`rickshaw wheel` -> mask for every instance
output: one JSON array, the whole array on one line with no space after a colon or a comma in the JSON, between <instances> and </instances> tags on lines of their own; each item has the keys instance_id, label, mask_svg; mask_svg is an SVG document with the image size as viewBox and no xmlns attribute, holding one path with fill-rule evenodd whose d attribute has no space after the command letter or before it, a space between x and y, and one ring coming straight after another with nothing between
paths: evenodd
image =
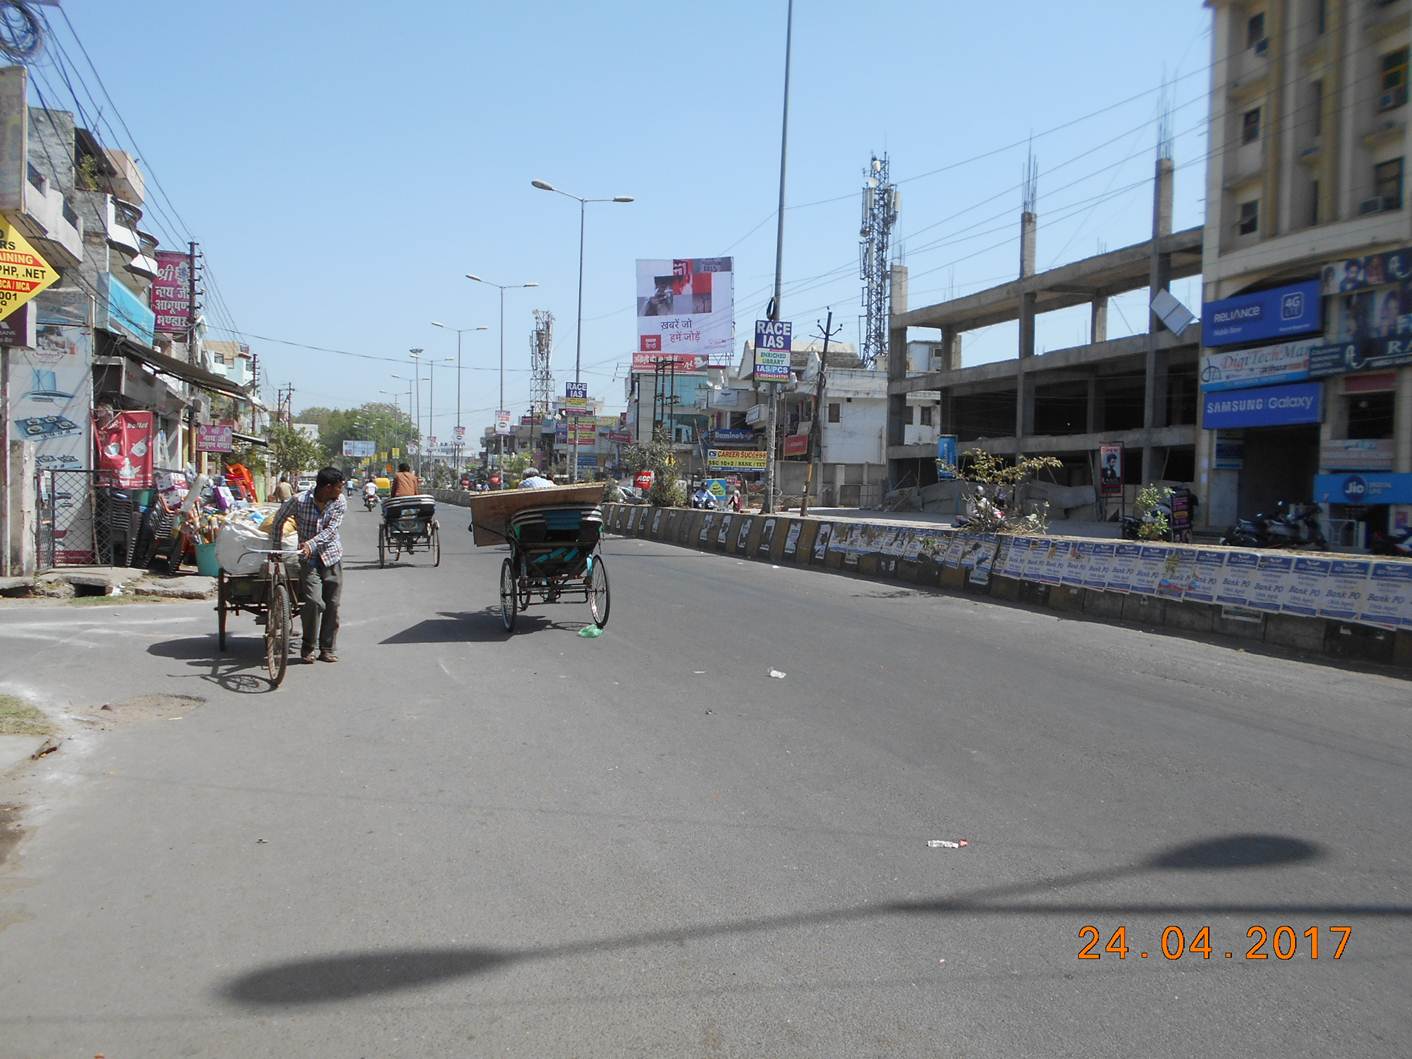
<instances>
[{"instance_id":1,"label":"rickshaw wheel","mask_svg":"<svg viewBox=\"0 0 1412 1059\"><path fill-rule=\"evenodd\" d=\"M439 525L433 522L431 529L431 546L434 556L434 567L439 567L441 560L441 544L439 532Z\"/></svg>"},{"instance_id":2,"label":"rickshaw wheel","mask_svg":"<svg viewBox=\"0 0 1412 1059\"><path fill-rule=\"evenodd\" d=\"M267 668L273 687L279 687L287 670L291 627L288 591L284 585L278 584L272 587L265 634Z\"/></svg>"},{"instance_id":3,"label":"rickshaw wheel","mask_svg":"<svg viewBox=\"0 0 1412 1059\"><path fill-rule=\"evenodd\" d=\"M533 584L529 576L525 559L522 555L519 560L516 572L516 581L519 592L519 610L525 610L530 606L533 596Z\"/></svg>"},{"instance_id":4,"label":"rickshaw wheel","mask_svg":"<svg viewBox=\"0 0 1412 1059\"><path fill-rule=\"evenodd\" d=\"M386 563L386 526L382 524L379 528L378 543L378 550L379 568L385 567Z\"/></svg>"},{"instance_id":5,"label":"rickshaw wheel","mask_svg":"<svg viewBox=\"0 0 1412 1059\"><path fill-rule=\"evenodd\" d=\"M218 575L217 596L218 632L218 649L224 653L226 647L227 610L226 591L226 579L223 571Z\"/></svg>"},{"instance_id":6,"label":"rickshaw wheel","mask_svg":"<svg viewBox=\"0 0 1412 1059\"><path fill-rule=\"evenodd\" d=\"M515 576L514 567L510 558L506 558L502 563L500 585L500 599L502 623L507 632L513 632L517 614L519 602Z\"/></svg>"},{"instance_id":7,"label":"rickshaw wheel","mask_svg":"<svg viewBox=\"0 0 1412 1059\"><path fill-rule=\"evenodd\" d=\"M606 626L608 620L610 604L610 594L608 577L601 555L594 555L588 588L590 611L595 625L600 629Z\"/></svg>"}]
</instances>

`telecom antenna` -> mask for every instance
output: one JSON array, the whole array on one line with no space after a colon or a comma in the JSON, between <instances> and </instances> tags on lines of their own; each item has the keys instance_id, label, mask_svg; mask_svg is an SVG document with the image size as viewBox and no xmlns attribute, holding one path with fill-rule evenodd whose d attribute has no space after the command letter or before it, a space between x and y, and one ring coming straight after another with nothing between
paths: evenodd
<instances>
[{"instance_id":1,"label":"telecom antenna","mask_svg":"<svg viewBox=\"0 0 1412 1059\"><path fill-rule=\"evenodd\" d=\"M553 341L553 313L547 310L535 309L533 313L535 325L530 337L532 382L532 414L541 418L548 418L552 413L554 379L550 364Z\"/></svg>"},{"instance_id":2,"label":"telecom antenna","mask_svg":"<svg viewBox=\"0 0 1412 1059\"><path fill-rule=\"evenodd\" d=\"M898 217L899 197L897 189L890 181L889 157L884 153L883 157L871 156L862 194L862 221L859 234L860 252L860 276L863 286L864 315L861 357L864 367L873 367L880 361L885 363L888 344L890 295L889 254L890 235Z\"/></svg>"}]
</instances>

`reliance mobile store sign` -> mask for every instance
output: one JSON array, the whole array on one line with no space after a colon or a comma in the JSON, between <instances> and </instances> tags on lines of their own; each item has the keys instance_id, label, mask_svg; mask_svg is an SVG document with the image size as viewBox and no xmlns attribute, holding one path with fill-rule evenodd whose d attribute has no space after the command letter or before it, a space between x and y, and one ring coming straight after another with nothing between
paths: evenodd
<instances>
[{"instance_id":1,"label":"reliance mobile store sign","mask_svg":"<svg viewBox=\"0 0 1412 1059\"><path fill-rule=\"evenodd\" d=\"M1203 396L1203 429L1213 429L1282 426L1322 422L1322 399L1323 387L1321 383L1305 383L1244 390L1226 393L1208 393Z\"/></svg>"},{"instance_id":2,"label":"reliance mobile store sign","mask_svg":"<svg viewBox=\"0 0 1412 1059\"><path fill-rule=\"evenodd\" d=\"M1204 304L1202 318L1204 343L1208 346L1230 345L1323 331L1321 282L1312 280L1301 283L1243 295Z\"/></svg>"}]
</instances>

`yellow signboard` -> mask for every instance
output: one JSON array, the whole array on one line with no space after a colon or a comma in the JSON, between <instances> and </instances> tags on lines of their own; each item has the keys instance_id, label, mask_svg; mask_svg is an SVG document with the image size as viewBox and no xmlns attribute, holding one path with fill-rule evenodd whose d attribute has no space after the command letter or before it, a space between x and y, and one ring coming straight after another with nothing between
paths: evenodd
<instances>
[{"instance_id":1,"label":"yellow signboard","mask_svg":"<svg viewBox=\"0 0 1412 1059\"><path fill-rule=\"evenodd\" d=\"M399 447L395 447L391 449L391 456L395 459L400 457L401 453Z\"/></svg>"},{"instance_id":2,"label":"yellow signboard","mask_svg":"<svg viewBox=\"0 0 1412 1059\"><path fill-rule=\"evenodd\" d=\"M38 254L8 217L0 214L0 319L4 319L59 279L59 274Z\"/></svg>"},{"instance_id":3,"label":"yellow signboard","mask_svg":"<svg viewBox=\"0 0 1412 1059\"><path fill-rule=\"evenodd\" d=\"M766 467L766 453L758 450L741 450L707 449L706 460L708 469L714 471L764 471Z\"/></svg>"}]
</instances>

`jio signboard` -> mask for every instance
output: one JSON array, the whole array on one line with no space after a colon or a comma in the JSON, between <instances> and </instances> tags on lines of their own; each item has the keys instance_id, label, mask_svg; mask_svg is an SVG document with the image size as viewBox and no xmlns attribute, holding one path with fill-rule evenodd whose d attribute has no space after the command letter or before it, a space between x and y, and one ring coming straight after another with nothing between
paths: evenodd
<instances>
[{"instance_id":1,"label":"jio signboard","mask_svg":"<svg viewBox=\"0 0 1412 1059\"><path fill-rule=\"evenodd\" d=\"M790 378L790 356L792 344L792 323L781 321L757 320L755 326L755 359L754 376L756 380L770 382L788 382Z\"/></svg>"},{"instance_id":2,"label":"jio signboard","mask_svg":"<svg viewBox=\"0 0 1412 1059\"><path fill-rule=\"evenodd\" d=\"M1321 383L1306 383L1241 390L1209 392L1203 395L1203 428L1218 429L1286 426L1322 422L1322 399L1323 387Z\"/></svg>"},{"instance_id":3,"label":"jio signboard","mask_svg":"<svg viewBox=\"0 0 1412 1059\"><path fill-rule=\"evenodd\" d=\"M1275 339L1283 336L1315 333L1323 330L1321 286L1317 280L1300 283L1207 303L1202 307L1203 344L1212 347Z\"/></svg>"},{"instance_id":4,"label":"jio signboard","mask_svg":"<svg viewBox=\"0 0 1412 1059\"><path fill-rule=\"evenodd\" d=\"M1373 505L1412 503L1412 473L1372 473L1357 474L1320 474L1315 477L1314 494L1318 502L1328 504Z\"/></svg>"}]
</instances>

